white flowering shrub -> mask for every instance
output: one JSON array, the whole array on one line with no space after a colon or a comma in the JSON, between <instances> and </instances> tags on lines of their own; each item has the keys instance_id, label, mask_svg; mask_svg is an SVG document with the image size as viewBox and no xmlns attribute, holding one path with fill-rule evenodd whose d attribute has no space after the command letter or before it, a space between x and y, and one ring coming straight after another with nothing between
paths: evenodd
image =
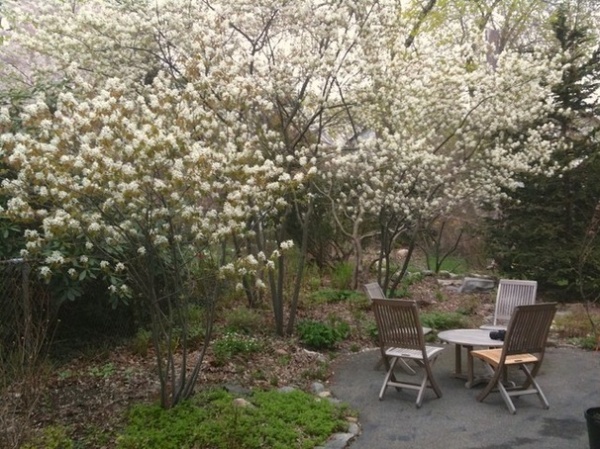
<instances>
[{"instance_id":1,"label":"white flowering shrub","mask_svg":"<svg viewBox=\"0 0 600 449\"><path fill-rule=\"evenodd\" d=\"M358 262L364 236L379 235L384 255L390 252L395 242L429 219L469 202L494 204L502 195L502 188L515 188L514 175L547 158L552 145L539 137L553 130L543 121L550 108L549 87L558 75L553 60L543 53L526 55L506 50L489 60L490 47L474 17L448 14L430 25L395 0L373 2L242 0L205 2L88 0L73 2L47 0L41 5L34 1L7 2L12 27L0 52L5 89L30 85L54 87L47 90L35 90L23 101L0 109L2 156L12 175L4 179L1 193L8 199L0 211L2 218L30 227L24 254L32 258L54 242L82 238L79 256L103 255L100 268L121 274L126 282L109 286L111 294L132 293L147 301L158 334L166 304L210 289L196 289L191 261L203 254L214 272L203 282L216 289L220 279L232 276L251 301L269 289L277 333L292 333L316 196L328 198L338 229L352 241ZM298 264L292 289L285 289L285 257L293 245L286 230L292 215L300 227ZM190 393L199 370L198 363L189 383L183 369L180 380L171 376L173 403ZM41 274L47 276L73 256L54 248ZM174 359L168 358L161 379L164 390ZM287 330L284 306L289 303Z\"/></svg>"}]
</instances>

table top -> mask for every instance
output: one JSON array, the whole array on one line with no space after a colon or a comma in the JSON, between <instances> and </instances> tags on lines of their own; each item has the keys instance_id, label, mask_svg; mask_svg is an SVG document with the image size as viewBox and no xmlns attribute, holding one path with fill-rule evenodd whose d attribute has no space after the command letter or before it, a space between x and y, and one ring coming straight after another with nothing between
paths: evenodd
<instances>
[{"instance_id":1,"label":"table top","mask_svg":"<svg viewBox=\"0 0 600 449\"><path fill-rule=\"evenodd\" d=\"M490 330L476 329L455 329L453 330L448 330L440 332L437 335L440 340L456 344L467 346L503 347L503 341L498 340L494 340L489 337Z\"/></svg>"}]
</instances>

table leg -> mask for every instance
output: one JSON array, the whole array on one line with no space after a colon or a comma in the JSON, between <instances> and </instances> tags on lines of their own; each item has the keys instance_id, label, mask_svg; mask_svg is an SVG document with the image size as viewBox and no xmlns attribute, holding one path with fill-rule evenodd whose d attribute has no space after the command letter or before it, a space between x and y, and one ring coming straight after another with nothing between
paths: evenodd
<instances>
[{"instance_id":1,"label":"table leg","mask_svg":"<svg viewBox=\"0 0 600 449\"><path fill-rule=\"evenodd\" d=\"M465 385L466 388L470 388L475 385L474 384L474 361L473 357L470 352L473 350L473 346L465 346L467 345L463 346L466 348L467 352L467 381Z\"/></svg>"},{"instance_id":2,"label":"table leg","mask_svg":"<svg viewBox=\"0 0 600 449\"><path fill-rule=\"evenodd\" d=\"M464 346L467 350L468 357L468 361L467 365L468 365L467 381L465 385L466 388L471 388L475 386L480 384L489 382L490 378L490 375L485 375L476 377L474 373L474 358L469 351L473 351L473 346Z\"/></svg>"},{"instance_id":3,"label":"table leg","mask_svg":"<svg viewBox=\"0 0 600 449\"><path fill-rule=\"evenodd\" d=\"M469 345L465 345L455 344L455 369L453 376L460 379L466 380L465 387L467 388L471 388L476 385L483 382L485 380L482 378L475 378L474 371L474 358L471 356L470 351L473 350L473 346ZM462 353L463 347L467 352L467 360L466 373L463 373L462 368Z\"/></svg>"},{"instance_id":4,"label":"table leg","mask_svg":"<svg viewBox=\"0 0 600 449\"><path fill-rule=\"evenodd\" d=\"M458 344L455 344L455 370L454 375L457 377L462 377L462 359L461 361L462 346Z\"/></svg>"}]
</instances>

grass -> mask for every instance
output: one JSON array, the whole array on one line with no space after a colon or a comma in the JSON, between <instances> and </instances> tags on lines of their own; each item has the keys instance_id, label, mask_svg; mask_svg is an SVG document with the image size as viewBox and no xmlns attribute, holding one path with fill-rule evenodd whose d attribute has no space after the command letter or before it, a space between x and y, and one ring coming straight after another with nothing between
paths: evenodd
<instances>
[{"instance_id":1,"label":"grass","mask_svg":"<svg viewBox=\"0 0 600 449\"><path fill-rule=\"evenodd\" d=\"M453 256L449 256L444 259L438 271L447 271L453 273L459 274L463 274L467 272L469 267L467 262L464 258ZM436 261L434 257L429 257L428 266L432 269L436 266Z\"/></svg>"},{"instance_id":2,"label":"grass","mask_svg":"<svg viewBox=\"0 0 600 449\"><path fill-rule=\"evenodd\" d=\"M193 399L169 410L165 410L156 405L137 405L131 411L127 427L117 441L117 449L179 449L183 448L206 449L225 449L232 448L247 449L265 447L276 449L311 449L322 443L333 433L346 430L347 424L344 417L347 412L346 408L298 390L283 392L275 390L255 392L247 398L247 406L234 405L235 397L224 390L212 390L197 394Z\"/></svg>"}]
</instances>

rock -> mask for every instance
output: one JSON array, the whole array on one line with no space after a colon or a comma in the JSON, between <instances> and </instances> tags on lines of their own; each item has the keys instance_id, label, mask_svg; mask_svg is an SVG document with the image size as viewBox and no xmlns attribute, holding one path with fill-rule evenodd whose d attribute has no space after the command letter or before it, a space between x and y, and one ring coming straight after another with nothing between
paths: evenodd
<instances>
[{"instance_id":1,"label":"rock","mask_svg":"<svg viewBox=\"0 0 600 449\"><path fill-rule=\"evenodd\" d=\"M495 287L495 281L492 279L479 278L469 277L465 277L461 286L458 292L465 293L484 292L493 290Z\"/></svg>"},{"instance_id":2,"label":"rock","mask_svg":"<svg viewBox=\"0 0 600 449\"><path fill-rule=\"evenodd\" d=\"M455 286L459 286L463 283L462 282L461 280L451 279L437 279L438 286L439 285L444 287Z\"/></svg>"},{"instance_id":3,"label":"rock","mask_svg":"<svg viewBox=\"0 0 600 449\"><path fill-rule=\"evenodd\" d=\"M353 433L351 434L358 435L360 432L360 428L357 423L350 423L348 429L348 433Z\"/></svg>"},{"instance_id":4,"label":"rock","mask_svg":"<svg viewBox=\"0 0 600 449\"><path fill-rule=\"evenodd\" d=\"M237 398L233 400L232 403L235 407L246 408L254 408L255 406L245 399L243 398Z\"/></svg>"},{"instance_id":5,"label":"rock","mask_svg":"<svg viewBox=\"0 0 600 449\"><path fill-rule=\"evenodd\" d=\"M324 391L325 391L325 388L323 384L319 382L313 382L311 386L311 391L315 394L319 394Z\"/></svg>"},{"instance_id":6,"label":"rock","mask_svg":"<svg viewBox=\"0 0 600 449\"><path fill-rule=\"evenodd\" d=\"M312 351L305 349L304 348L304 352L311 357L313 357L319 362L323 363L327 362L327 358L322 354L318 352Z\"/></svg>"},{"instance_id":7,"label":"rock","mask_svg":"<svg viewBox=\"0 0 600 449\"><path fill-rule=\"evenodd\" d=\"M431 298L419 298L416 300L418 305L421 307L425 307L430 306L436 303L437 302L435 299Z\"/></svg>"},{"instance_id":8,"label":"rock","mask_svg":"<svg viewBox=\"0 0 600 449\"><path fill-rule=\"evenodd\" d=\"M351 433L336 433L329 438L326 443L325 446L326 449L344 449L347 445L351 439L355 438L355 434Z\"/></svg>"},{"instance_id":9,"label":"rock","mask_svg":"<svg viewBox=\"0 0 600 449\"><path fill-rule=\"evenodd\" d=\"M251 390L240 385L234 384L228 384L223 386L224 389L228 392L238 396L248 396L251 394Z\"/></svg>"},{"instance_id":10,"label":"rock","mask_svg":"<svg viewBox=\"0 0 600 449\"><path fill-rule=\"evenodd\" d=\"M282 387L281 387L277 390L281 393L288 393L292 392L296 390L296 388L292 386L284 386Z\"/></svg>"}]
</instances>

